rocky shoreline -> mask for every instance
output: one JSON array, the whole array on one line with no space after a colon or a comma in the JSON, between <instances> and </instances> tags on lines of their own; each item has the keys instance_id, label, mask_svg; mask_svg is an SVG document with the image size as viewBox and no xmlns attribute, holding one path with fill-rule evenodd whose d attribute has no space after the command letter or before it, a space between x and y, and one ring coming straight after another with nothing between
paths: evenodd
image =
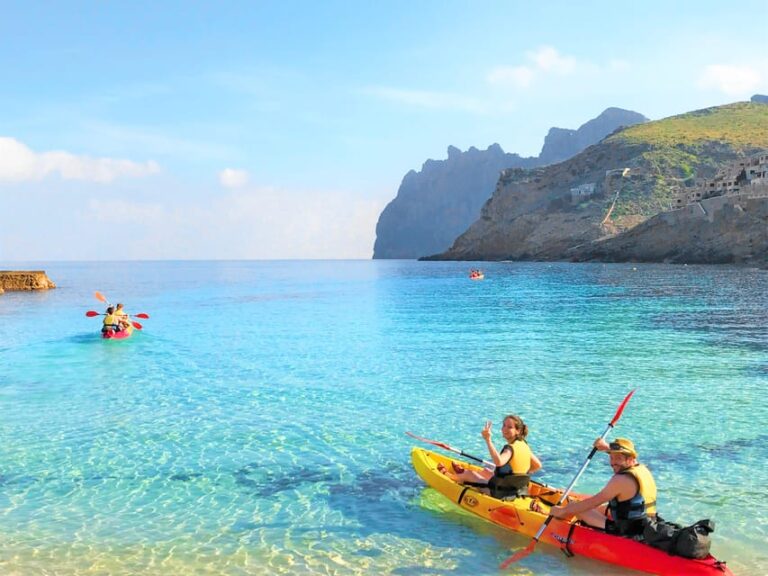
<instances>
[{"instance_id":1,"label":"rocky shoreline","mask_svg":"<svg viewBox=\"0 0 768 576\"><path fill-rule=\"evenodd\" d=\"M0 294L6 291L21 291L44 290L57 288L55 284L47 275L44 271L0 271Z\"/></svg>"}]
</instances>

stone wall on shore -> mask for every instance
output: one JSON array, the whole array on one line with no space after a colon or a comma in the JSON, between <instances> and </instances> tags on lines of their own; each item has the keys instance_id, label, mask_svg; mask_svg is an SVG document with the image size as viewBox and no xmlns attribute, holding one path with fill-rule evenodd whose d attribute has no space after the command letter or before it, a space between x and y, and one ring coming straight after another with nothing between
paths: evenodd
<instances>
[{"instance_id":1,"label":"stone wall on shore","mask_svg":"<svg viewBox=\"0 0 768 576\"><path fill-rule=\"evenodd\" d=\"M4 291L20 291L43 290L52 289L56 287L54 282L50 279L44 271L0 271L0 294Z\"/></svg>"}]
</instances>

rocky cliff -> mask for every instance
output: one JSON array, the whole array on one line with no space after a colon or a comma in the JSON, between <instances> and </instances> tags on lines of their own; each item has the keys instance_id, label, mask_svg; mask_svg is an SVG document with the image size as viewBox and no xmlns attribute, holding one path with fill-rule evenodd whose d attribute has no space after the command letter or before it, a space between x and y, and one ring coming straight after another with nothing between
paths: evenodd
<instances>
[{"instance_id":1,"label":"rocky cliff","mask_svg":"<svg viewBox=\"0 0 768 576\"><path fill-rule=\"evenodd\" d=\"M545 139L543 147L539 157L540 165L547 165L562 161L572 157L600 140L620 127L629 126L649 121L646 117L638 113L613 107L607 109L597 117L585 123L577 130L557 128L551 128Z\"/></svg>"},{"instance_id":2,"label":"rocky cliff","mask_svg":"<svg viewBox=\"0 0 768 576\"><path fill-rule=\"evenodd\" d=\"M451 145L448 149L448 159L443 161L426 160L420 172L411 171L404 177L396 198L390 202L380 215L376 228L376 237L373 259L396 258L409 259L443 250L476 219L481 207L490 195L502 169L509 166L536 166L536 160L505 153L498 144L494 144L484 151L472 147L464 153Z\"/></svg>"},{"instance_id":3,"label":"rocky cliff","mask_svg":"<svg viewBox=\"0 0 768 576\"><path fill-rule=\"evenodd\" d=\"M479 216L481 208L493 191L501 170L508 168L531 168L569 157L601 139L621 126L627 126L648 120L638 113L610 107L596 118L582 125L578 130L551 129L539 157L523 158L516 154L505 153L497 143L482 151L472 147L464 153L451 145L448 149L448 159L443 161L427 160L419 172L411 171L404 178L395 199L388 204L380 216L376 229L377 236L374 247L374 259L393 258L413 258L442 251L448 248L458 235L465 231Z\"/></svg>"},{"instance_id":4,"label":"rocky cliff","mask_svg":"<svg viewBox=\"0 0 768 576\"><path fill-rule=\"evenodd\" d=\"M44 271L0 271L0 292L5 291L46 290L56 288L55 284L48 277Z\"/></svg>"},{"instance_id":5,"label":"rocky cliff","mask_svg":"<svg viewBox=\"0 0 768 576\"><path fill-rule=\"evenodd\" d=\"M596 240L622 234L660 212L670 209L680 191L693 186L698 178L712 178L719 167L768 147L768 107L754 103L737 103L731 105L702 110L621 130L569 160L549 167L532 170L508 170L502 173L492 197L483 207L480 218L446 251L427 259L468 260L557 260L601 257L592 245ZM676 231L677 241L696 242L694 228L688 232ZM640 257L637 252L632 258L654 260L659 256ZM621 259L617 248L610 258Z\"/></svg>"},{"instance_id":6,"label":"rocky cliff","mask_svg":"<svg viewBox=\"0 0 768 576\"><path fill-rule=\"evenodd\" d=\"M765 266L768 262L768 198L730 197L721 196L706 199L681 209L659 214L622 234L597 241L575 251L574 259L614 262L634 261L642 262L701 263L744 263Z\"/></svg>"}]
</instances>

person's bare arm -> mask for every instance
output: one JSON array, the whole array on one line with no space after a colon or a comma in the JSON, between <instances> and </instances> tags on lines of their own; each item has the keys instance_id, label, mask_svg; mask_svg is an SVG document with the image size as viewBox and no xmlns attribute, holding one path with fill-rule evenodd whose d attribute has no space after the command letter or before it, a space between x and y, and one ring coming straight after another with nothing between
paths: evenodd
<instances>
[{"instance_id":1,"label":"person's bare arm","mask_svg":"<svg viewBox=\"0 0 768 576\"><path fill-rule=\"evenodd\" d=\"M542 465L541 461L539 459L535 454L531 453L531 460L530 465L529 474L532 474L538 470L541 469Z\"/></svg>"},{"instance_id":2,"label":"person's bare arm","mask_svg":"<svg viewBox=\"0 0 768 576\"><path fill-rule=\"evenodd\" d=\"M602 490L593 496L580 501L570 503L565 506L556 506L551 508L550 514L557 518L566 518L597 508L603 504L618 496L627 488L626 483L628 479L620 476L614 476L606 485Z\"/></svg>"}]
</instances>

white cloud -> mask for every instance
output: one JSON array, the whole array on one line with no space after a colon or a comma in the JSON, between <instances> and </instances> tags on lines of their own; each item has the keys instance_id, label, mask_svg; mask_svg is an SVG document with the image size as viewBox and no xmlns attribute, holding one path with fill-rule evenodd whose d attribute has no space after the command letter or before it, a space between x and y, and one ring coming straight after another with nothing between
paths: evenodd
<instances>
[{"instance_id":1,"label":"white cloud","mask_svg":"<svg viewBox=\"0 0 768 576\"><path fill-rule=\"evenodd\" d=\"M224 187L232 189L241 188L247 184L249 179L248 171L230 168L227 168L219 172L218 176L220 184Z\"/></svg>"},{"instance_id":2,"label":"white cloud","mask_svg":"<svg viewBox=\"0 0 768 576\"><path fill-rule=\"evenodd\" d=\"M386 201L361 198L355 193L339 191L291 191L275 188L262 188L237 191L218 199L209 210L201 210L204 220L198 224L212 230L227 230L230 242L217 248L229 258L264 259L287 258L333 259L344 258L371 258L376 223Z\"/></svg>"},{"instance_id":3,"label":"white cloud","mask_svg":"<svg viewBox=\"0 0 768 576\"><path fill-rule=\"evenodd\" d=\"M515 105L506 101L487 97L483 99L469 97L458 94L429 91L410 90L388 87L377 86L365 88L362 92L384 99L420 107L434 109L456 110L478 114L485 114L513 109ZM517 88L529 88L536 79L545 75L569 75L575 72L579 65L574 57L560 54L553 46L543 46L534 51L527 52L526 56L531 64L512 66L498 66L490 70L486 76L487 84L495 86L513 86Z\"/></svg>"},{"instance_id":4,"label":"white cloud","mask_svg":"<svg viewBox=\"0 0 768 576\"><path fill-rule=\"evenodd\" d=\"M525 66L507 67L502 66L492 69L488 74L487 79L490 84L511 84L523 88L527 88L533 80L534 72L531 68Z\"/></svg>"},{"instance_id":5,"label":"white cloud","mask_svg":"<svg viewBox=\"0 0 768 576\"><path fill-rule=\"evenodd\" d=\"M138 163L129 160L106 158L97 158L75 155L64 151L36 152L17 140L9 137L0 137L0 181L24 182L41 180L56 172L63 180L78 180L102 183L108 183L122 177L136 178L143 177L159 172L159 165L155 162Z\"/></svg>"},{"instance_id":6,"label":"white cloud","mask_svg":"<svg viewBox=\"0 0 768 576\"><path fill-rule=\"evenodd\" d=\"M366 259L371 258L377 219L389 198L361 198L358 191L318 190L289 190L281 188L256 188L252 186L219 194L187 199L180 203L137 202L131 200L92 198L79 210L82 232L67 248L73 254L62 254L63 258L109 259L118 254L120 258L151 259ZM103 232L117 227L131 232L113 238Z\"/></svg>"},{"instance_id":7,"label":"white cloud","mask_svg":"<svg viewBox=\"0 0 768 576\"><path fill-rule=\"evenodd\" d=\"M761 75L759 71L749 66L727 65L717 64L706 66L700 76L698 84L700 88L707 89L714 89L734 97L749 95L756 90L761 83Z\"/></svg>"},{"instance_id":8,"label":"white cloud","mask_svg":"<svg viewBox=\"0 0 768 576\"><path fill-rule=\"evenodd\" d=\"M613 59L605 64L601 65L586 61L578 60L573 56L561 54L557 49L551 46L543 46L525 53L526 64L510 66L498 66L494 68L487 74L486 79L489 85L502 87L507 86L522 89L527 89L548 78L553 78L577 75L594 78L603 74L614 74L618 72L626 72L629 68L629 62L617 59Z\"/></svg>"},{"instance_id":9,"label":"white cloud","mask_svg":"<svg viewBox=\"0 0 768 576\"><path fill-rule=\"evenodd\" d=\"M573 73L576 67L576 59L570 56L562 56L554 47L548 46L543 46L536 50L527 52L526 55L536 66L539 70L564 75Z\"/></svg>"},{"instance_id":10,"label":"white cloud","mask_svg":"<svg viewBox=\"0 0 768 576\"><path fill-rule=\"evenodd\" d=\"M427 91L410 90L387 87L370 87L363 90L363 92L383 99L431 109L441 109L458 110L476 113L484 113L488 109L486 104L477 99L456 94Z\"/></svg>"}]
</instances>

